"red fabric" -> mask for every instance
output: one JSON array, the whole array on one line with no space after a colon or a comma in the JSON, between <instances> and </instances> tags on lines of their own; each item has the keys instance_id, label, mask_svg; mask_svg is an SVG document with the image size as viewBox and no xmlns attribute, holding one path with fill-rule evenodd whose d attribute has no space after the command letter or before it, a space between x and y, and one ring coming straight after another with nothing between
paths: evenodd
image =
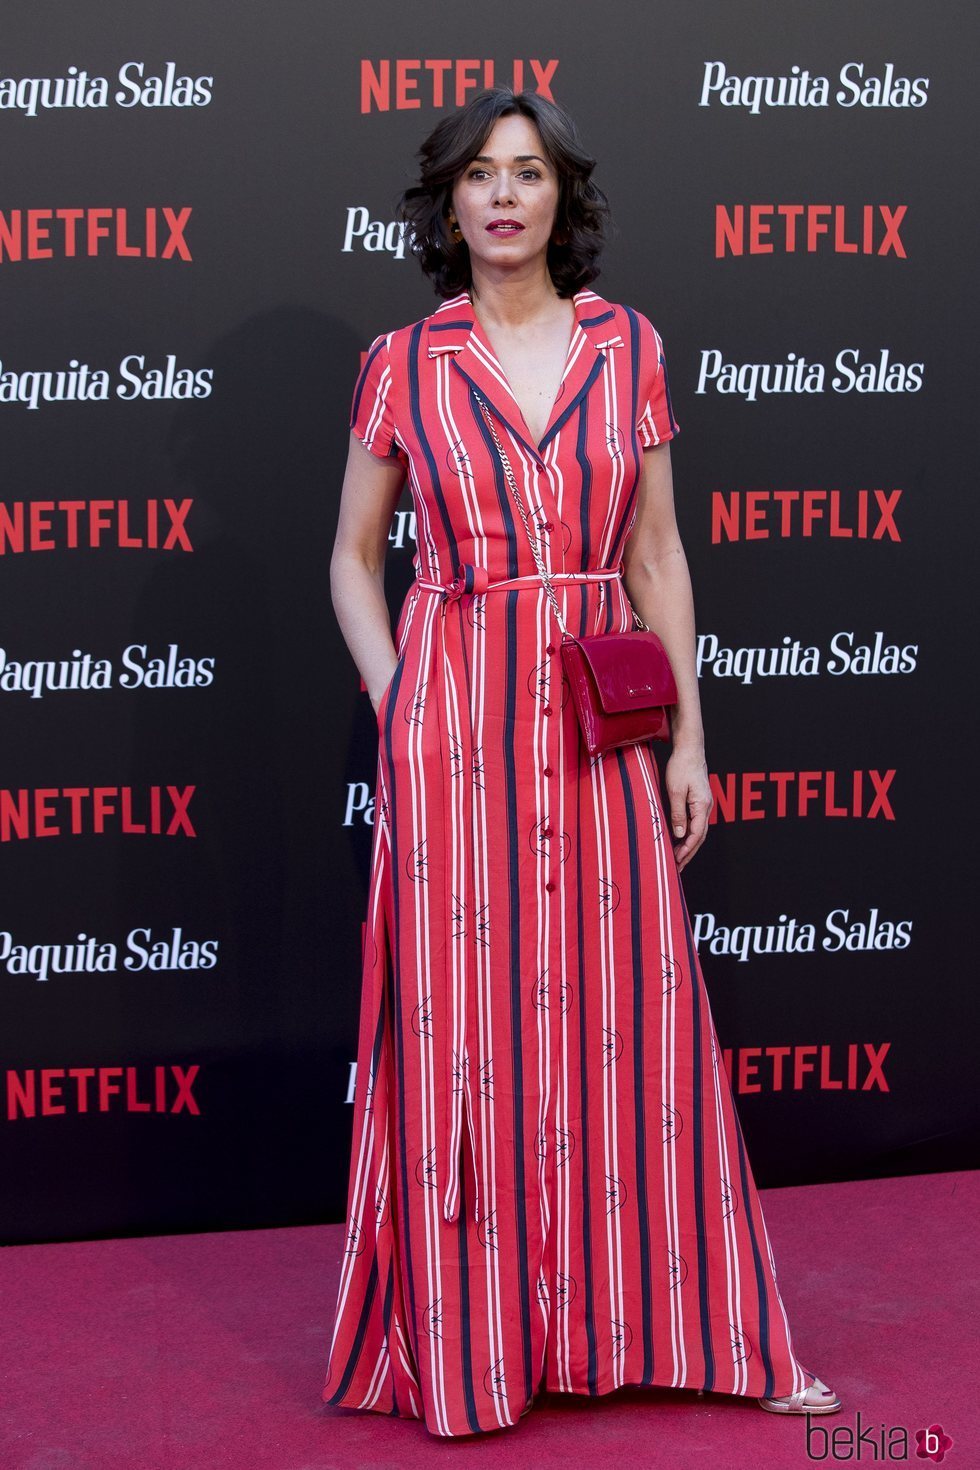
<instances>
[{"instance_id":1,"label":"red fabric","mask_svg":"<svg viewBox=\"0 0 980 1470\"><path fill-rule=\"evenodd\" d=\"M355 391L351 426L372 453L407 466L417 514L417 575L397 621L398 666L378 709L380 742L345 1252L324 1400L423 1419L433 1435L455 1436L513 1424L537 1388L590 1395L641 1382L753 1395L785 1394L804 1386L774 1275L769 1244L691 936L650 744L588 759L561 676L558 628L472 388L488 399L551 573L604 579L555 583L568 626L579 635L632 627L632 612L617 568L632 524L643 450L675 435L660 337L643 315L583 290L574 297L576 319L563 380L544 438L536 445L465 294L374 343Z\"/></svg>"}]
</instances>

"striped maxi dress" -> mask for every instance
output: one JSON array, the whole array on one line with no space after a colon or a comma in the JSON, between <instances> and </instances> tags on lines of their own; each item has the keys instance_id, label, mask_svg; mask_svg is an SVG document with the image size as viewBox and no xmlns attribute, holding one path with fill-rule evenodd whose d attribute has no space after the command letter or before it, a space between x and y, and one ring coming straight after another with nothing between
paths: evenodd
<instances>
[{"instance_id":1,"label":"striped maxi dress","mask_svg":"<svg viewBox=\"0 0 980 1470\"><path fill-rule=\"evenodd\" d=\"M537 1390L599 1396L625 1385L664 1385L744 1395L781 1395L803 1388L758 1196L719 1050L670 839L652 746L634 746L591 760L582 746L557 650L561 636L474 390L488 401L569 627L584 635L633 625L620 562L634 520L642 453L676 435L661 340L647 317L583 288L574 297L575 320L560 388L543 439L536 445L466 292L446 301L429 317L375 339L356 386L350 424L370 453L405 466L417 515L416 577L396 622L397 667L378 709L379 750L344 1254L323 1399L328 1403L421 1419L436 1437L486 1432L515 1423Z\"/></svg>"}]
</instances>

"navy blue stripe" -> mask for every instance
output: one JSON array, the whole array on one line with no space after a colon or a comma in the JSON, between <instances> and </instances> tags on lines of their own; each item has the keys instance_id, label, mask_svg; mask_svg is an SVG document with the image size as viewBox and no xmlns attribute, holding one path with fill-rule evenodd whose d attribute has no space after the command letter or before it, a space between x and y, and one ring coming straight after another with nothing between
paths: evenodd
<instances>
[{"instance_id":1,"label":"navy blue stripe","mask_svg":"<svg viewBox=\"0 0 980 1470\"><path fill-rule=\"evenodd\" d=\"M541 463L541 456L538 450L525 438L523 433L511 423L501 411L485 388L476 382L460 365L457 359L453 359L453 365L470 386L481 394L498 419L504 424L510 434L524 446L537 461Z\"/></svg>"},{"instance_id":2,"label":"navy blue stripe","mask_svg":"<svg viewBox=\"0 0 980 1470\"><path fill-rule=\"evenodd\" d=\"M603 631L607 633L612 631L613 615L614 611L612 594L610 593L605 596L605 604L603 618L605 625Z\"/></svg>"},{"instance_id":3,"label":"navy blue stripe","mask_svg":"<svg viewBox=\"0 0 980 1470\"><path fill-rule=\"evenodd\" d=\"M375 359L385 345L385 340L383 337L369 354L358 378L356 386L350 420L351 427L357 419L360 403L371 367Z\"/></svg>"},{"instance_id":4,"label":"navy blue stripe","mask_svg":"<svg viewBox=\"0 0 980 1470\"><path fill-rule=\"evenodd\" d=\"M606 359L602 353L598 352L594 363L586 380L569 404L565 408L559 417L546 433L539 447L541 451L560 430L588 392L605 365Z\"/></svg>"},{"instance_id":5,"label":"navy blue stripe","mask_svg":"<svg viewBox=\"0 0 980 1470\"><path fill-rule=\"evenodd\" d=\"M391 1333L391 1323L394 1295L394 1254L389 1255L387 1279L385 1290L382 1315L384 1335L386 1343L390 1341ZM393 1372L389 1372L392 1390L393 1404L389 1414L400 1417L399 1403L397 1394L396 1377ZM392 1223L389 1228L394 1228Z\"/></svg>"},{"instance_id":6,"label":"navy blue stripe","mask_svg":"<svg viewBox=\"0 0 980 1470\"><path fill-rule=\"evenodd\" d=\"M402 1199L405 1203L401 1214L404 1233L404 1264L408 1280L410 1307L408 1326L416 1364L419 1360L418 1318L408 1202L414 1182L414 1167L410 1173L407 1152L404 1041L402 1019L405 1013L402 998L402 985L400 951L396 944L393 953L389 944L388 953L388 968L392 985L392 1029L395 1045L398 1103L397 1153L401 1174ZM405 669L404 660L397 664L386 706L382 737L387 757L387 788L389 803L389 826L393 875L393 919L395 934L399 934L402 883L399 879L401 864L399 851L392 730L393 716L399 688ZM393 1217L392 1228L397 1229L399 1224Z\"/></svg>"},{"instance_id":7,"label":"navy blue stripe","mask_svg":"<svg viewBox=\"0 0 980 1470\"><path fill-rule=\"evenodd\" d=\"M516 519L517 512L498 451L477 399L477 393L481 391L470 382L469 403L475 426L482 438L493 467L495 487L498 505L507 532L507 577L513 577L519 574L519 558ZM526 535L522 526L521 532L522 544L527 545Z\"/></svg>"},{"instance_id":8,"label":"navy blue stripe","mask_svg":"<svg viewBox=\"0 0 980 1470\"><path fill-rule=\"evenodd\" d=\"M382 990L374 1038L372 1044L370 1075L362 1084L366 1088L372 1079L376 1079L378 1075L380 1060L388 1019L386 1007L386 992ZM344 1391L343 1384L348 1384L354 1372L363 1344L363 1334L362 1327L366 1325L363 1312L357 1335L348 1360L341 1389L336 1391L339 1395ZM386 1338L388 1331L388 1312L390 1308L390 1299L386 1290L384 1327ZM372 1239L373 1261L373 1270L377 1270L377 1255L376 1242Z\"/></svg>"},{"instance_id":9,"label":"navy blue stripe","mask_svg":"<svg viewBox=\"0 0 980 1470\"><path fill-rule=\"evenodd\" d=\"M522 1037L524 979L521 960L521 842L517 806L517 741L516 736L518 608L518 592L506 593L506 640L505 705L501 736L506 780L507 857L510 923L509 936L511 1054L514 1120L514 1200L525 1399L529 1400L533 1392L528 1250L523 1140L525 1136Z\"/></svg>"},{"instance_id":10,"label":"navy blue stripe","mask_svg":"<svg viewBox=\"0 0 980 1470\"><path fill-rule=\"evenodd\" d=\"M644 1352L642 1383L652 1383L654 1373L654 1360L649 1211L647 1169L646 1106L644 1093L645 983L643 960L641 879L636 812L626 755L617 749L616 756L623 793L628 842L631 899L630 912L633 981L633 1043L635 1154L638 1226L640 1246L639 1258Z\"/></svg>"},{"instance_id":11,"label":"navy blue stripe","mask_svg":"<svg viewBox=\"0 0 980 1470\"><path fill-rule=\"evenodd\" d=\"M454 573L460 559L453 522L442 487L433 452L426 433L421 400L419 366L423 323L419 323L413 329L410 341L409 360L409 394L411 418L427 465L433 496L436 502L450 554L451 566Z\"/></svg>"},{"instance_id":12,"label":"navy blue stripe","mask_svg":"<svg viewBox=\"0 0 980 1470\"><path fill-rule=\"evenodd\" d=\"M615 564L622 560L626 545L625 536L636 494L636 481L632 490L629 494L625 507L614 533L610 555L610 561Z\"/></svg>"},{"instance_id":13,"label":"navy blue stripe","mask_svg":"<svg viewBox=\"0 0 980 1470\"><path fill-rule=\"evenodd\" d=\"M699 1284L699 1309L702 1345L705 1362L705 1379L701 1387L707 1391L713 1390L716 1374L715 1361L711 1338L704 1187L703 1130L703 1063L701 1039L701 1003L697 967L697 959L682 890L678 880L678 890L684 923L692 1002L693 1045L692 1049L693 1165L695 1217ZM651 749L650 760L655 760Z\"/></svg>"},{"instance_id":14,"label":"navy blue stripe","mask_svg":"<svg viewBox=\"0 0 980 1470\"><path fill-rule=\"evenodd\" d=\"M598 1372L593 1271L593 1256L591 1210L591 1184L589 1166L589 1120L590 1116L588 1074L586 997L589 982L585 964L586 944L583 918L586 900L583 890L583 843L578 841L576 859L579 1037L579 1058L581 1097L582 1208L584 1279L584 1310L587 1347L587 1379L590 1395L598 1395ZM582 833L582 792L588 778L582 759L587 757L584 744L580 742L576 787L576 816L577 832ZM572 1168L570 1159L564 1167Z\"/></svg>"},{"instance_id":15,"label":"navy blue stripe","mask_svg":"<svg viewBox=\"0 0 980 1470\"><path fill-rule=\"evenodd\" d=\"M614 307L596 317L582 319L580 324L583 328L597 325L609 320L614 317L615 313Z\"/></svg>"},{"instance_id":16,"label":"navy blue stripe","mask_svg":"<svg viewBox=\"0 0 980 1470\"><path fill-rule=\"evenodd\" d=\"M628 490L624 487L623 507L613 539L610 560L614 562L622 558L623 540L634 506L639 483L642 454L636 427L638 412L639 370L639 323L636 313L632 308L624 307L629 323L630 372L630 433L627 440L632 457L634 479Z\"/></svg>"},{"instance_id":17,"label":"navy blue stripe","mask_svg":"<svg viewBox=\"0 0 980 1470\"><path fill-rule=\"evenodd\" d=\"M465 1185L465 1167L460 1171L459 1192L458 1240L461 1317L460 1326L461 1380L467 1420L471 1432L479 1432L481 1427L479 1422L475 1399L473 1375L469 1286L468 1204Z\"/></svg>"},{"instance_id":18,"label":"navy blue stripe","mask_svg":"<svg viewBox=\"0 0 980 1470\"><path fill-rule=\"evenodd\" d=\"M586 635L589 630L588 611L588 585L581 582L578 586L579 607L578 630L577 636L581 637Z\"/></svg>"},{"instance_id":19,"label":"navy blue stripe","mask_svg":"<svg viewBox=\"0 0 980 1470\"><path fill-rule=\"evenodd\" d=\"M469 319L459 319L444 321L437 321L433 319L429 323L429 331L439 331L454 330L462 328L470 330L473 324Z\"/></svg>"},{"instance_id":20,"label":"navy blue stripe","mask_svg":"<svg viewBox=\"0 0 980 1470\"><path fill-rule=\"evenodd\" d=\"M635 434L638 415L640 336L639 320L636 311L626 305L624 309L629 322L629 337L631 372L631 423Z\"/></svg>"},{"instance_id":21,"label":"navy blue stripe","mask_svg":"<svg viewBox=\"0 0 980 1470\"><path fill-rule=\"evenodd\" d=\"M591 552L590 507L592 480L592 468L587 452L587 436L588 424L585 403L581 407L577 433L575 455L581 471L580 502L580 528L582 540L582 568L587 569Z\"/></svg>"},{"instance_id":22,"label":"navy blue stripe","mask_svg":"<svg viewBox=\"0 0 980 1470\"><path fill-rule=\"evenodd\" d=\"M771 1397L775 1382L768 1301L766 1291L766 1276L754 1218L750 1203L751 1192L747 1156L740 1121L733 1097L732 1103L739 1157L739 1166L743 1205L753 1254L753 1262L759 1305L759 1340L760 1354L766 1368L766 1380L761 1396ZM685 898L682 891L682 906L689 953L693 944L691 925Z\"/></svg>"},{"instance_id":23,"label":"navy blue stripe","mask_svg":"<svg viewBox=\"0 0 980 1470\"><path fill-rule=\"evenodd\" d=\"M761 1396L772 1397L775 1382L768 1303L762 1258L752 1211L749 1205L750 1193L747 1159L739 1119L736 1111L736 1123L743 1205L746 1211L746 1219L751 1241L759 1305L759 1343L760 1353L766 1369L766 1377Z\"/></svg>"},{"instance_id":24,"label":"navy blue stripe","mask_svg":"<svg viewBox=\"0 0 980 1470\"><path fill-rule=\"evenodd\" d=\"M659 359L663 373L665 394L670 426L675 435L680 434L680 429L675 420L673 415L671 399L669 387L669 380L665 361L662 353Z\"/></svg>"},{"instance_id":25,"label":"navy blue stripe","mask_svg":"<svg viewBox=\"0 0 980 1470\"><path fill-rule=\"evenodd\" d=\"M376 1249L372 1256L371 1267L366 1285L362 1307L350 1355L339 1385L325 1401L330 1404L336 1404L348 1391L361 1353L378 1283L378 1270Z\"/></svg>"}]
</instances>

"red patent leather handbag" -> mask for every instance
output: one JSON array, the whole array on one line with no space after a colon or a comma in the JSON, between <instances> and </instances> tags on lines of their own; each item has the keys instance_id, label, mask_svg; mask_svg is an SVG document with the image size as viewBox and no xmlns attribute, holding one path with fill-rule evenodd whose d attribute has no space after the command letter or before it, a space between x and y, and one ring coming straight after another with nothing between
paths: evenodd
<instances>
[{"instance_id":1,"label":"red patent leather handbag","mask_svg":"<svg viewBox=\"0 0 980 1470\"><path fill-rule=\"evenodd\" d=\"M677 703L676 684L666 651L659 637L645 626L634 609L635 629L575 638L566 627L551 580L538 549L509 461L497 434L484 398L476 393L524 525L535 562L562 632L561 658L586 748L592 758L626 745L670 737L669 708Z\"/></svg>"},{"instance_id":2,"label":"red patent leather handbag","mask_svg":"<svg viewBox=\"0 0 980 1470\"><path fill-rule=\"evenodd\" d=\"M670 737L669 707L677 703L677 691L668 656L659 637L648 629L602 634L579 638L566 634L559 649L587 751L592 757L626 745Z\"/></svg>"}]
</instances>

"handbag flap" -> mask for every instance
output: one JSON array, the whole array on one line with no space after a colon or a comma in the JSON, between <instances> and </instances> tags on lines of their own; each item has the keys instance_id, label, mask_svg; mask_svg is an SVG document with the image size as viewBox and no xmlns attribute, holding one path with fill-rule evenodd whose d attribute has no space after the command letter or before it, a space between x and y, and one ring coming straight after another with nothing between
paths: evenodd
<instances>
[{"instance_id":1,"label":"handbag flap","mask_svg":"<svg viewBox=\"0 0 980 1470\"><path fill-rule=\"evenodd\" d=\"M603 634L574 640L588 666L603 711L608 714L624 713L650 707L674 705L677 700L676 686L667 654L658 636L651 631L637 631Z\"/></svg>"}]
</instances>

